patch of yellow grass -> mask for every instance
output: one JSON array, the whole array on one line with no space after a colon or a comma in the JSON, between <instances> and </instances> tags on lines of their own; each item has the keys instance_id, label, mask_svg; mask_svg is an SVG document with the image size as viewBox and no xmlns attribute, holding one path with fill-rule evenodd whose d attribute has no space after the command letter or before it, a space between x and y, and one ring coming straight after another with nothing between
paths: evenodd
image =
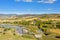
<instances>
[{"instance_id":1,"label":"patch of yellow grass","mask_svg":"<svg viewBox=\"0 0 60 40\"><path fill-rule=\"evenodd\" d=\"M51 32L55 33L60 34L60 29L50 29Z\"/></svg>"},{"instance_id":2,"label":"patch of yellow grass","mask_svg":"<svg viewBox=\"0 0 60 40\"><path fill-rule=\"evenodd\" d=\"M0 32L3 32L4 29L2 28L0 28Z\"/></svg>"}]
</instances>

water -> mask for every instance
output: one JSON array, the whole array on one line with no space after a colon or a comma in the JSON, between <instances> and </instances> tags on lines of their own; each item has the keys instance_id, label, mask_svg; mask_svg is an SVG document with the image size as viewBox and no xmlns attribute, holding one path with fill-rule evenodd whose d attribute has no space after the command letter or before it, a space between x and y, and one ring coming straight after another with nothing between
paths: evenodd
<instances>
[{"instance_id":1,"label":"water","mask_svg":"<svg viewBox=\"0 0 60 40\"><path fill-rule=\"evenodd\" d=\"M15 28L15 31L19 33L20 34L24 34L25 31L23 30L24 28L20 26L13 26L9 24L0 24L0 27L11 28Z\"/></svg>"}]
</instances>

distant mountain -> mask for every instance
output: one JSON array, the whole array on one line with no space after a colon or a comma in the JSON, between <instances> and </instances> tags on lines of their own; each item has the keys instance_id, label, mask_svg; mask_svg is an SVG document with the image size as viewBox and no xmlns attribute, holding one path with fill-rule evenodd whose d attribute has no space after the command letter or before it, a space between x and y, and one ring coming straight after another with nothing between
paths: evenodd
<instances>
[{"instance_id":1,"label":"distant mountain","mask_svg":"<svg viewBox=\"0 0 60 40\"><path fill-rule=\"evenodd\" d=\"M30 16L34 17L45 18L60 18L60 14L54 13L56 14L29 14L19 15L19 17L25 17Z\"/></svg>"},{"instance_id":2,"label":"distant mountain","mask_svg":"<svg viewBox=\"0 0 60 40\"><path fill-rule=\"evenodd\" d=\"M22 15L12 14L0 14L0 19L4 19L14 17L22 18L23 17L31 16L43 18L43 17L48 18L56 18L54 17L59 18L60 18L60 14L54 13L56 14L26 14Z\"/></svg>"},{"instance_id":3,"label":"distant mountain","mask_svg":"<svg viewBox=\"0 0 60 40\"><path fill-rule=\"evenodd\" d=\"M17 14L0 14L0 16L17 16Z\"/></svg>"},{"instance_id":4,"label":"distant mountain","mask_svg":"<svg viewBox=\"0 0 60 40\"><path fill-rule=\"evenodd\" d=\"M0 14L0 19L5 19L13 17L17 17L19 15L13 14Z\"/></svg>"}]
</instances>

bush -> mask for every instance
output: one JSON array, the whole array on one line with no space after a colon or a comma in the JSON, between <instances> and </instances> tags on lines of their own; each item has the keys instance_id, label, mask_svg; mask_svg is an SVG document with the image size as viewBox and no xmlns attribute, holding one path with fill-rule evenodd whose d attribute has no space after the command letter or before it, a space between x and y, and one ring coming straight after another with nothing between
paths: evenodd
<instances>
[{"instance_id":1,"label":"bush","mask_svg":"<svg viewBox=\"0 0 60 40\"><path fill-rule=\"evenodd\" d=\"M48 27L44 25L43 28L47 28Z\"/></svg>"},{"instance_id":2,"label":"bush","mask_svg":"<svg viewBox=\"0 0 60 40\"><path fill-rule=\"evenodd\" d=\"M5 28L4 31L7 31L7 28Z\"/></svg>"},{"instance_id":3,"label":"bush","mask_svg":"<svg viewBox=\"0 0 60 40\"><path fill-rule=\"evenodd\" d=\"M5 32L3 32L3 35L5 35Z\"/></svg>"},{"instance_id":4,"label":"bush","mask_svg":"<svg viewBox=\"0 0 60 40\"><path fill-rule=\"evenodd\" d=\"M29 38L34 38L34 36L32 35L24 34L26 35L22 35L22 37Z\"/></svg>"},{"instance_id":5,"label":"bush","mask_svg":"<svg viewBox=\"0 0 60 40\"><path fill-rule=\"evenodd\" d=\"M14 36L17 34L13 33Z\"/></svg>"},{"instance_id":6,"label":"bush","mask_svg":"<svg viewBox=\"0 0 60 40\"><path fill-rule=\"evenodd\" d=\"M60 25L55 25L57 26L55 27L60 29Z\"/></svg>"}]
</instances>

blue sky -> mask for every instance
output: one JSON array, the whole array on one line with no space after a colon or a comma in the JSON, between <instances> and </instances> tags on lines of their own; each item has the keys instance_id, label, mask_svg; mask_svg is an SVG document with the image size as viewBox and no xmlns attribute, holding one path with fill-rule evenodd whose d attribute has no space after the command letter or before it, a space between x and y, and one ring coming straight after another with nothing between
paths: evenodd
<instances>
[{"instance_id":1,"label":"blue sky","mask_svg":"<svg viewBox=\"0 0 60 40\"><path fill-rule=\"evenodd\" d=\"M49 13L47 14L52 13L60 13L60 0L0 0L0 14L38 14Z\"/></svg>"}]
</instances>

